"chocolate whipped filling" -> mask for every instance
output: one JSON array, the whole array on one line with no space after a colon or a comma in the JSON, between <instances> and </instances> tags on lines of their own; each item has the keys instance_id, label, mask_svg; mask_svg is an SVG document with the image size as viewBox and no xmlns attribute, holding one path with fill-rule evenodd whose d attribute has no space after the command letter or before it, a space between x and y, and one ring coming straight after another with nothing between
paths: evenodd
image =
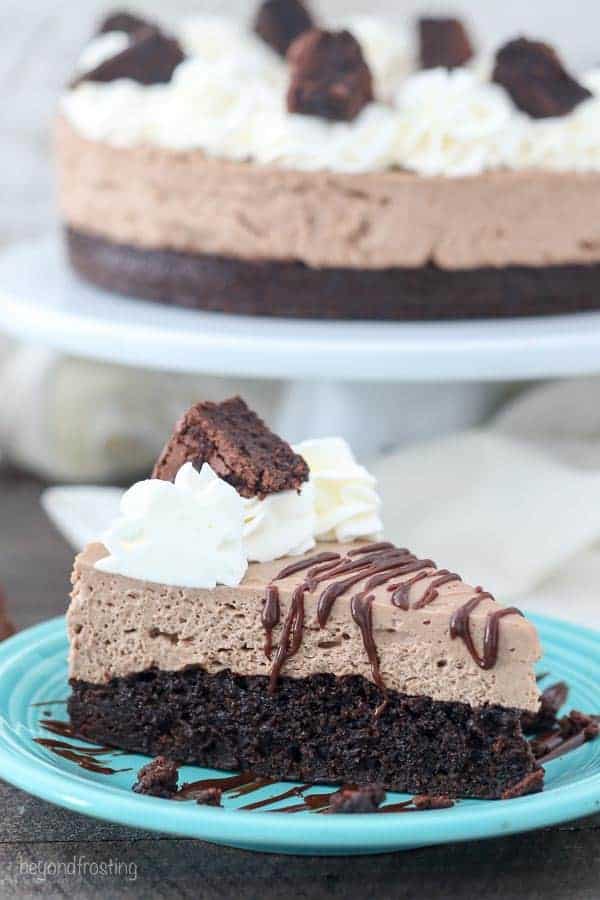
<instances>
[{"instance_id":1,"label":"chocolate whipped filling","mask_svg":"<svg viewBox=\"0 0 600 900\"><path fill-rule=\"evenodd\" d=\"M326 672L339 676L357 674L378 683L384 699L385 689L479 706L487 703L536 712L540 701L532 666L541 653L535 628L514 609L508 613L488 595L463 583L457 575L391 546L321 544L320 553L281 562L251 565L242 584L235 588L218 587L214 591L181 589L99 572L94 566L107 552L103 546L95 543L76 559L72 600L68 616L71 645L70 676L96 684L153 668L174 672L195 664L211 674L227 669L239 674L271 676L271 689L276 691L279 674L296 677Z\"/></svg>"},{"instance_id":2,"label":"chocolate whipped filling","mask_svg":"<svg viewBox=\"0 0 600 900\"><path fill-rule=\"evenodd\" d=\"M80 137L65 120L60 120L57 135L62 218L73 228L118 243L144 249L166 249L249 260L298 261L315 268L340 267L375 270L391 267L421 267L430 263L451 270L517 265L538 266L597 263L600 259L600 234L597 212L600 173L534 171L492 172L465 178L426 177L398 171L352 174L295 171L206 158L201 151L177 152L151 147L117 148Z\"/></svg>"}]
</instances>

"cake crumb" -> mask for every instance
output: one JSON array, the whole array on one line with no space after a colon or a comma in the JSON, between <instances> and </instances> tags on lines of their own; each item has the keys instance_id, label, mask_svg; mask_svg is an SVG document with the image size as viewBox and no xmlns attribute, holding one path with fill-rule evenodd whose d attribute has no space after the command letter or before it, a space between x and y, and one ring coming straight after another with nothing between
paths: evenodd
<instances>
[{"instance_id":1,"label":"cake crumb","mask_svg":"<svg viewBox=\"0 0 600 900\"><path fill-rule=\"evenodd\" d=\"M163 756L159 756L141 768L138 773L136 782L132 788L134 792L145 795L167 799L171 798L177 793L179 769L177 764Z\"/></svg>"},{"instance_id":2,"label":"cake crumb","mask_svg":"<svg viewBox=\"0 0 600 900\"><path fill-rule=\"evenodd\" d=\"M386 799L386 793L382 785L368 785L357 788L344 788L330 796L328 812L332 814L342 813L346 814L375 813Z\"/></svg>"},{"instance_id":3,"label":"cake crumb","mask_svg":"<svg viewBox=\"0 0 600 900\"><path fill-rule=\"evenodd\" d=\"M446 795L418 795L413 798L413 804L416 810L438 810L450 808L455 805L455 800Z\"/></svg>"},{"instance_id":4,"label":"cake crumb","mask_svg":"<svg viewBox=\"0 0 600 900\"><path fill-rule=\"evenodd\" d=\"M199 805L203 805L215 807L221 807L222 790L218 787L209 787L198 794L196 798L196 803Z\"/></svg>"}]
</instances>

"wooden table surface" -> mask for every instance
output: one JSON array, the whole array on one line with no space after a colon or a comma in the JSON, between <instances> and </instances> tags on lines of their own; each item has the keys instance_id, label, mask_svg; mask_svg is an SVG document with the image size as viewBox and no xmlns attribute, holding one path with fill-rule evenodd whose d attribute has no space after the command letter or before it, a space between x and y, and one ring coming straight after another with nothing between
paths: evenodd
<instances>
[{"instance_id":1,"label":"wooden table surface","mask_svg":"<svg viewBox=\"0 0 600 900\"><path fill-rule=\"evenodd\" d=\"M600 816L547 830L490 841L450 845L376 857L332 858L307 858L257 854L217 847L204 842L141 832L82 817L44 803L0 782L0 897L73 896L80 898L102 897L287 898L426 898L430 900L514 898L598 900L600 896ZM0 579L8 589L11 613L20 628L65 612L72 553L46 520L38 505L40 485L24 476L0 468ZM95 875L90 863L123 862L135 878ZM53 865L62 863L63 873L53 875ZM67 863L79 871L68 875Z\"/></svg>"}]
</instances>

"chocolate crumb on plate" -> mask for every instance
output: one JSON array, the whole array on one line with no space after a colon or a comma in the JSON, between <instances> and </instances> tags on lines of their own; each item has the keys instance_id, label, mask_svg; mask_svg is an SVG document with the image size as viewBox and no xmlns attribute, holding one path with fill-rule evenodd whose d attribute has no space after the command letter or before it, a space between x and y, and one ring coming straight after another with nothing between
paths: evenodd
<instances>
[{"instance_id":1,"label":"chocolate crumb on plate","mask_svg":"<svg viewBox=\"0 0 600 900\"><path fill-rule=\"evenodd\" d=\"M288 51L288 59L292 68L292 77L288 95L288 109L290 113L316 116L330 120L351 121L374 99L373 78L362 52L360 44L349 31L332 32L318 29L313 29L297 38Z\"/></svg>"},{"instance_id":2,"label":"chocolate crumb on plate","mask_svg":"<svg viewBox=\"0 0 600 900\"><path fill-rule=\"evenodd\" d=\"M567 72L554 48L542 42L531 41L522 37L506 44L498 51L492 80L507 90L516 106L533 118L542 118L563 116L568 114L583 101L591 97L591 92L580 84Z\"/></svg>"},{"instance_id":3,"label":"chocolate crumb on plate","mask_svg":"<svg viewBox=\"0 0 600 900\"><path fill-rule=\"evenodd\" d=\"M163 756L159 756L141 768L138 773L136 782L132 788L134 792L145 795L167 799L171 798L177 793L179 768L177 764Z\"/></svg>"},{"instance_id":4,"label":"chocolate crumb on plate","mask_svg":"<svg viewBox=\"0 0 600 900\"><path fill-rule=\"evenodd\" d=\"M304 482L308 480L309 470L305 460L293 451L289 444L274 434L258 416L238 396L219 403L204 402L192 407L177 424L175 431L156 463L152 477L172 481L181 467L190 460L198 469L207 462L219 477L231 484L244 498L261 497L287 490L300 490Z\"/></svg>"},{"instance_id":5,"label":"chocolate crumb on plate","mask_svg":"<svg viewBox=\"0 0 600 900\"><path fill-rule=\"evenodd\" d=\"M413 804L416 810L438 810L450 808L455 805L455 800L446 795L442 795L438 796L434 795L418 795L413 798Z\"/></svg>"},{"instance_id":6,"label":"chocolate crumb on plate","mask_svg":"<svg viewBox=\"0 0 600 900\"><path fill-rule=\"evenodd\" d=\"M348 787L334 793L330 796L328 812L332 814L348 814L375 813L386 799L386 793L381 785L367 785L355 788Z\"/></svg>"},{"instance_id":7,"label":"chocolate crumb on plate","mask_svg":"<svg viewBox=\"0 0 600 900\"><path fill-rule=\"evenodd\" d=\"M118 11L108 15L101 23L97 30L98 35L117 31L126 33L131 37L141 30L148 27L152 27L152 23L134 14L124 11Z\"/></svg>"},{"instance_id":8,"label":"chocolate crumb on plate","mask_svg":"<svg viewBox=\"0 0 600 900\"><path fill-rule=\"evenodd\" d=\"M314 24L312 16L304 3L299 0L267 0L259 7L254 26L255 32L281 56L285 56L290 46L301 34L313 28Z\"/></svg>"},{"instance_id":9,"label":"chocolate crumb on plate","mask_svg":"<svg viewBox=\"0 0 600 900\"><path fill-rule=\"evenodd\" d=\"M186 58L178 41L154 27L144 27L133 35L132 43L121 52L106 60L90 71L85 73L74 82L74 87L85 81L105 83L124 78L133 80L146 86L167 83L171 80L174 70Z\"/></svg>"},{"instance_id":10,"label":"chocolate crumb on plate","mask_svg":"<svg viewBox=\"0 0 600 900\"><path fill-rule=\"evenodd\" d=\"M522 726L525 733L536 734L551 729L557 725L557 714L568 698L569 689L565 682L557 682L544 690L540 699L540 707L537 713L524 713L522 717Z\"/></svg>"},{"instance_id":11,"label":"chocolate crumb on plate","mask_svg":"<svg viewBox=\"0 0 600 900\"><path fill-rule=\"evenodd\" d=\"M199 805L203 805L215 807L221 807L222 789L218 787L214 786L213 787L209 787L197 794L196 798L196 803Z\"/></svg>"},{"instance_id":12,"label":"chocolate crumb on plate","mask_svg":"<svg viewBox=\"0 0 600 900\"><path fill-rule=\"evenodd\" d=\"M599 717L584 713L578 710L572 710L569 714L559 719L558 723L561 734L564 738L569 738L581 733L584 733L587 739L592 739L598 736L600 730Z\"/></svg>"},{"instance_id":13,"label":"chocolate crumb on plate","mask_svg":"<svg viewBox=\"0 0 600 900\"><path fill-rule=\"evenodd\" d=\"M441 67L451 69L465 65L474 55L473 47L466 28L460 20L455 18L427 18L419 19L420 57L421 68L426 69Z\"/></svg>"},{"instance_id":14,"label":"chocolate crumb on plate","mask_svg":"<svg viewBox=\"0 0 600 900\"><path fill-rule=\"evenodd\" d=\"M526 775L521 781L504 791L501 797L502 800L506 800L513 799L542 791L545 771L541 767Z\"/></svg>"}]
</instances>

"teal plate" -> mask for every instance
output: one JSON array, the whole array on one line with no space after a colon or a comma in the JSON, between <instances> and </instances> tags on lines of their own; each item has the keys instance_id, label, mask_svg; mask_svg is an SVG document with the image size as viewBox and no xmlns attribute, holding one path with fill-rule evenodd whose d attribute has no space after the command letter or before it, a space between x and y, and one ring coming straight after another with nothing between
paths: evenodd
<instances>
[{"instance_id":1,"label":"teal plate","mask_svg":"<svg viewBox=\"0 0 600 900\"><path fill-rule=\"evenodd\" d=\"M334 816L309 811L275 816L272 811L297 801L280 801L256 811L241 811L242 805L282 793L294 785L281 783L265 787L250 797L226 796L223 809L200 806L193 802L175 802L140 796L130 791L137 771L147 760L144 756L115 754L99 757L109 768L129 770L108 776L88 771L34 742L35 737L53 738L41 724L50 708L54 719L66 719L65 705L47 703L68 697L65 624L62 618L43 623L0 644L0 777L30 793L76 812L143 829L195 838L256 851L318 855L379 853L443 843L495 837L525 831L600 812L600 739L548 764L545 792L509 801L461 801L452 809L404 813ZM571 686L569 705L587 712L600 712L600 634L544 617L534 616L546 653L539 670L549 672L548 681L563 679ZM186 766L181 769L181 783L220 775L211 770ZM390 804L407 798L401 795L387 795ZM312 787L306 794L331 790Z\"/></svg>"}]
</instances>

